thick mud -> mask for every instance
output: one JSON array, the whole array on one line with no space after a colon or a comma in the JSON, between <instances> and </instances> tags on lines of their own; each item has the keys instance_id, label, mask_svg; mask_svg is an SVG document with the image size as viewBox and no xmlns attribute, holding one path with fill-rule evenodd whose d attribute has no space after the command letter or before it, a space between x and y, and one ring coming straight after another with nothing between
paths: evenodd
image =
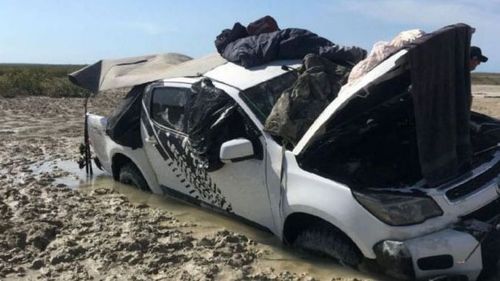
<instances>
[{"instance_id":1,"label":"thick mud","mask_svg":"<svg viewBox=\"0 0 500 281\"><path fill-rule=\"evenodd\" d=\"M362 273L341 267L330 261L307 255L281 245L275 237L218 214L182 203L171 199L149 194L115 183L106 174L99 174L89 182L75 163L82 134L83 99L55 99L40 97L0 99L0 226L0 280L345 280L389 280L372 273ZM91 100L90 110L105 115L113 109L121 93L110 93ZM475 107L500 117L500 99L475 98Z\"/></svg>"},{"instance_id":2,"label":"thick mud","mask_svg":"<svg viewBox=\"0 0 500 281\"><path fill-rule=\"evenodd\" d=\"M220 215L170 199L141 192L130 187L114 183L109 176L102 174L89 181L77 166L78 146L82 138L83 99L55 99L40 97L0 99L0 205L0 279L5 280L370 280L382 280L338 266L330 262L300 254L284 247L270 234L256 230ZM119 93L112 93L91 100L91 111L102 114L108 114L115 106Z\"/></svg>"}]
</instances>

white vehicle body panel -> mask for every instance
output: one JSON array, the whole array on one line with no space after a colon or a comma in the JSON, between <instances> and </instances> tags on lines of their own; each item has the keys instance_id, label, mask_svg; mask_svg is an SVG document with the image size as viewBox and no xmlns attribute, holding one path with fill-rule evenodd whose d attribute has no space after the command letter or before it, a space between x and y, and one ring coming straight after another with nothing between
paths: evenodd
<instances>
[{"instance_id":1,"label":"white vehicle body panel","mask_svg":"<svg viewBox=\"0 0 500 281\"><path fill-rule=\"evenodd\" d=\"M392 240L403 241L445 229L458 222L460 217L472 212L498 198L497 188L498 180L492 180L481 190L457 202L452 203L446 198L445 193L448 189L442 190L433 190L433 197L444 211L444 215L429 219L423 223L407 226L390 226L380 221L356 201L349 187L303 170L298 165L292 152L287 151L286 156L287 166L287 174L285 214L296 212L301 212L313 214L326 220L336 226L350 237L360 249L367 258L375 258L373 247L376 243L387 239ZM479 173L485 167L478 167L473 173ZM496 156L496 160L500 159L500 151Z\"/></svg>"},{"instance_id":2,"label":"white vehicle body panel","mask_svg":"<svg viewBox=\"0 0 500 281\"><path fill-rule=\"evenodd\" d=\"M144 150L140 148L134 150L130 148L118 144L109 138L105 133L105 129L107 121L105 117L90 114L88 115L89 129L89 135L91 144L104 170L111 174L112 174L112 157L120 154L130 159L139 169L150 187L154 193L161 194L163 193L160 188L155 174L153 169L149 162Z\"/></svg>"},{"instance_id":3,"label":"white vehicle body panel","mask_svg":"<svg viewBox=\"0 0 500 281\"><path fill-rule=\"evenodd\" d=\"M296 60L283 60L272 62L264 66L253 67L248 69L233 63L227 63L204 74L204 76L224 84L230 85L240 90L244 90L281 75L289 71L282 68L283 66L287 66L293 69L297 68L301 66L300 61Z\"/></svg>"},{"instance_id":4,"label":"white vehicle body panel","mask_svg":"<svg viewBox=\"0 0 500 281\"><path fill-rule=\"evenodd\" d=\"M477 269L482 267L481 249L476 247L479 243L474 237L469 234L451 229L447 229L431 234L404 241L413 257L413 264L416 271L416 275L422 278L430 278L442 274L442 272L435 270L421 270L417 263L417 259L431 256L450 255L454 257L455 262L453 266L449 271L450 273L466 275L470 280L474 280L478 277L480 272ZM466 257L469 260L465 261Z\"/></svg>"},{"instance_id":5,"label":"white vehicle body panel","mask_svg":"<svg viewBox=\"0 0 500 281\"><path fill-rule=\"evenodd\" d=\"M162 148L156 148L161 145L156 131L154 131L154 135L149 136L145 127L144 120L141 120L141 134L144 141L144 145L143 147L152 168L157 176L159 186L163 185L182 193L186 193L186 184L184 183L186 180L178 171L183 168L176 162L171 159L166 160L160 155L159 150ZM153 122L149 116L149 112L143 102L142 104L143 108L143 112L147 117L147 125L154 126ZM190 84L184 83L172 83L170 84L166 83L165 86L171 86L183 88L188 88ZM176 133L173 130L172 133Z\"/></svg>"}]
</instances>

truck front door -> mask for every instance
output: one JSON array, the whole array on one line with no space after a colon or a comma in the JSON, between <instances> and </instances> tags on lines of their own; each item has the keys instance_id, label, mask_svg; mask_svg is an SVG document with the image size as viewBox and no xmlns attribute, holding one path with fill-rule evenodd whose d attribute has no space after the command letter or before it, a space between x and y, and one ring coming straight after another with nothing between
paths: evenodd
<instances>
[{"instance_id":1,"label":"truck front door","mask_svg":"<svg viewBox=\"0 0 500 281\"><path fill-rule=\"evenodd\" d=\"M188 130L186 106L189 100L194 98L189 84L171 83L164 83L152 87L145 93L143 101L143 134L145 149L152 166L155 170L159 182L165 192L192 202L210 206L244 218L260 225L272 229L273 223L265 176L265 158L264 139L261 135L240 135L253 141L256 153L254 158L222 165L213 170L203 166L192 150ZM242 120L232 123L227 126L252 126L242 112L238 111ZM228 128L229 132L241 128Z\"/></svg>"}]
</instances>

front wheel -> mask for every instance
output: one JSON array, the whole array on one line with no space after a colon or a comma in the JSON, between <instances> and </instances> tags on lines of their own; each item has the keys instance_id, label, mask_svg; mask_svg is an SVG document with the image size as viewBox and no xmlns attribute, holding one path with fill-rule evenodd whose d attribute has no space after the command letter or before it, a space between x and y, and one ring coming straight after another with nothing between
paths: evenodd
<instances>
[{"instance_id":1,"label":"front wheel","mask_svg":"<svg viewBox=\"0 0 500 281\"><path fill-rule=\"evenodd\" d=\"M127 163L120 169L119 178L119 182L130 185L134 186L144 191L150 192L149 186L139 170L133 163Z\"/></svg>"},{"instance_id":2,"label":"front wheel","mask_svg":"<svg viewBox=\"0 0 500 281\"><path fill-rule=\"evenodd\" d=\"M321 223L316 225L315 225L308 228L299 233L293 244L293 246L300 249L314 254L318 254L332 258L336 260L341 264L353 267L357 267L362 261L362 255L358 248L354 244L347 236L332 226Z\"/></svg>"}]
</instances>

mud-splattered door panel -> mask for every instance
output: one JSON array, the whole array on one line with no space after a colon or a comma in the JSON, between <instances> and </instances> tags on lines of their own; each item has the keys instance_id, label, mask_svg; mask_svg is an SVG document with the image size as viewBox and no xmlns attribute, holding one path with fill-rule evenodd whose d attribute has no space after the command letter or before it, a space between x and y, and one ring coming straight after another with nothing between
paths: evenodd
<instances>
[{"instance_id":1,"label":"mud-splattered door panel","mask_svg":"<svg viewBox=\"0 0 500 281\"><path fill-rule=\"evenodd\" d=\"M149 160L156 172L159 183L164 186L225 211L245 218L266 227L273 227L267 190L265 172L265 163L262 153L263 140L255 137L255 135L249 136L259 147L259 155L254 158L238 162L225 164L215 170L207 169L206 162L201 159L193 152L187 132L187 127L185 107L191 94L190 88L187 86L183 88L163 87L153 89L146 95L145 100L149 102L149 106L144 105L143 124L146 130L145 135L145 147ZM236 122L231 122L233 127Z\"/></svg>"},{"instance_id":2,"label":"mud-splattered door panel","mask_svg":"<svg viewBox=\"0 0 500 281\"><path fill-rule=\"evenodd\" d=\"M144 147L151 165L155 171L159 184L163 186L193 197L197 198L191 182L194 171L188 170L183 156L187 150L181 146L187 142L187 136L184 132L185 128L185 121L184 106L190 93L189 83L183 87L164 87L156 88L146 94L143 103L142 122L145 129L143 133Z\"/></svg>"}]
</instances>

